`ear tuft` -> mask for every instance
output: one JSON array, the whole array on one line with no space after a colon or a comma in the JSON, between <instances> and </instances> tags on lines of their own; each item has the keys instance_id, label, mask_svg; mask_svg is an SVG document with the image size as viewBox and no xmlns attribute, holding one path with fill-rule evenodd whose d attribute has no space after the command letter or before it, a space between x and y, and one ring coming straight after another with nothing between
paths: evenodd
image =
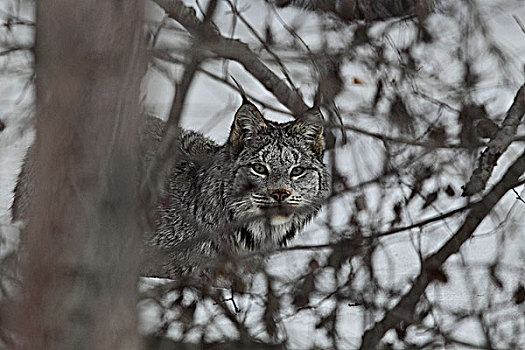
<instances>
[{"instance_id":1,"label":"ear tuft","mask_svg":"<svg viewBox=\"0 0 525 350\"><path fill-rule=\"evenodd\" d=\"M311 109L305 113L302 117L296 120L293 124L291 129L292 133L296 135L296 137L304 139L314 152L319 159L322 159L325 148L325 144L324 119L319 109Z\"/></svg>"},{"instance_id":2,"label":"ear tuft","mask_svg":"<svg viewBox=\"0 0 525 350\"><path fill-rule=\"evenodd\" d=\"M240 152L245 145L256 136L267 132L268 128L264 118L255 105L247 101L243 101L243 103L236 113L230 132L229 140L233 146L235 153Z\"/></svg>"}]
</instances>

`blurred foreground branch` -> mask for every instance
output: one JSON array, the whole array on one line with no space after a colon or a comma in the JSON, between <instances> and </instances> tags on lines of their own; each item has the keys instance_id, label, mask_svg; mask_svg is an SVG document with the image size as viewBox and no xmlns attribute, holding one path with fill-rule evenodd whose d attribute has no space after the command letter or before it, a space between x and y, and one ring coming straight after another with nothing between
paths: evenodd
<instances>
[{"instance_id":1,"label":"blurred foreground branch","mask_svg":"<svg viewBox=\"0 0 525 350\"><path fill-rule=\"evenodd\" d=\"M72 16L72 5L66 1L44 0L37 3L36 40L36 141L34 147L34 192L31 198L25 197L29 204L27 229L23 234L27 244L27 253L22 263L22 286L21 305L11 321L18 349L140 349L141 341L136 329L138 321L136 310L139 251L143 227L138 188L138 131L140 123L139 90L145 63L142 26L145 4L140 0L122 2L116 1L76 2ZM32 181L22 177L19 181Z\"/></svg>"}]
</instances>

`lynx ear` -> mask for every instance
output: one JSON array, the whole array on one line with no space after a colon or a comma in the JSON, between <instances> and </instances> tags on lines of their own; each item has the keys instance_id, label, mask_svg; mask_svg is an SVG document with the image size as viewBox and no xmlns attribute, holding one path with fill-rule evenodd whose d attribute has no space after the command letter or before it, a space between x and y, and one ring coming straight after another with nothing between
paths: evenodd
<instances>
[{"instance_id":1,"label":"lynx ear","mask_svg":"<svg viewBox=\"0 0 525 350\"><path fill-rule=\"evenodd\" d=\"M324 121L324 119L319 109L310 110L303 116L295 121L291 127L291 131L297 138L305 141L305 143L309 145L319 159L322 159L325 148Z\"/></svg>"},{"instance_id":2,"label":"lynx ear","mask_svg":"<svg viewBox=\"0 0 525 350\"><path fill-rule=\"evenodd\" d=\"M249 102L245 101L237 111L230 132L229 140L233 146L233 148L236 153L240 152L246 143L252 139L257 135L268 132L268 127L262 115L259 111L256 106Z\"/></svg>"}]
</instances>

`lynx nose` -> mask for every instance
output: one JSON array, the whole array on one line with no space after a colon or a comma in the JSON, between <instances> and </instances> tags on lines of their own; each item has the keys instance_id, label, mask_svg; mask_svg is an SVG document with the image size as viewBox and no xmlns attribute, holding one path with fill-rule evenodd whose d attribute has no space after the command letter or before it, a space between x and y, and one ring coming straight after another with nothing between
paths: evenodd
<instances>
[{"instance_id":1,"label":"lynx nose","mask_svg":"<svg viewBox=\"0 0 525 350\"><path fill-rule=\"evenodd\" d=\"M275 189L270 191L270 196L275 200L278 202L281 202L291 195L291 192L285 189L279 188L281 189Z\"/></svg>"}]
</instances>

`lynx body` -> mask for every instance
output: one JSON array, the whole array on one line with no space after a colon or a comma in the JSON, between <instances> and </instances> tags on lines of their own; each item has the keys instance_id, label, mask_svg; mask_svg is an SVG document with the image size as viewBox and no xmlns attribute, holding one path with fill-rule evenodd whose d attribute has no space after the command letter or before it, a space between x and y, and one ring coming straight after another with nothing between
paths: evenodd
<instances>
[{"instance_id":1,"label":"lynx body","mask_svg":"<svg viewBox=\"0 0 525 350\"><path fill-rule=\"evenodd\" d=\"M203 274L211 265L218 266L213 258L269 249L287 244L319 210L329 191L329 177L322 160L324 151L324 132L319 120L313 121L306 118L282 124L266 120L253 104L245 102L236 113L228 141L220 146L197 132L185 131L181 133L180 148L177 153L177 164L172 168L155 212L155 230L145 236L145 255L163 257L144 265L144 274L161 277L176 278L191 273ZM165 124L161 119L149 117L142 133L142 155L145 165L152 158L162 138ZM31 188L30 181L32 174L30 161L26 160L17 184L13 206L13 219L23 218ZM256 265L252 259L252 269Z\"/></svg>"}]
</instances>

